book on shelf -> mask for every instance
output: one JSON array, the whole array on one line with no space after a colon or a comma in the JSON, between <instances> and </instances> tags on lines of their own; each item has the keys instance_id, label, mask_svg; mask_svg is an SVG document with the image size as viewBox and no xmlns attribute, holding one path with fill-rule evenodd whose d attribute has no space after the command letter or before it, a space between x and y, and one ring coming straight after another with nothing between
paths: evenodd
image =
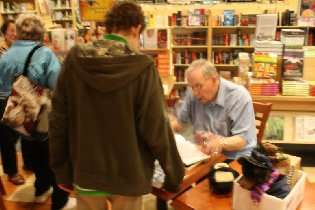
<instances>
[{"instance_id":1,"label":"book on shelf","mask_svg":"<svg viewBox=\"0 0 315 210\"><path fill-rule=\"evenodd\" d=\"M51 32L52 46L52 50L56 52L63 51L67 50L66 49L65 35L65 31L63 30L54 30L52 31Z\"/></svg>"},{"instance_id":2,"label":"book on shelf","mask_svg":"<svg viewBox=\"0 0 315 210\"><path fill-rule=\"evenodd\" d=\"M314 141L315 137L315 116L307 115L297 115L295 119L295 137L296 141Z\"/></svg>"},{"instance_id":3,"label":"book on shelf","mask_svg":"<svg viewBox=\"0 0 315 210\"><path fill-rule=\"evenodd\" d=\"M232 81L232 72L230 71L226 71L220 70L219 73L221 77L227 80Z\"/></svg>"},{"instance_id":4,"label":"book on shelf","mask_svg":"<svg viewBox=\"0 0 315 210\"><path fill-rule=\"evenodd\" d=\"M269 116L269 117L266 124L266 128L264 134L264 138L267 140L283 140L284 138L284 124L285 120L283 116Z\"/></svg>"},{"instance_id":5,"label":"book on shelf","mask_svg":"<svg viewBox=\"0 0 315 210\"><path fill-rule=\"evenodd\" d=\"M303 75L303 69L304 57L304 53L303 49L289 49L291 50L286 50L284 51L283 62L283 76L286 77L302 77Z\"/></svg>"},{"instance_id":6,"label":"book on shelf","mask_svg":"<svg viewBox=\"0 0 315 210\"><path fill-rule=\"evenodd\" d=\"M176 64L189 64L195 60L198 59L206 59L207 57L207 52L191 52L187 49L186 49L182 52L177 52L173 51L173 63Z\"/></svg>"},{"instance_id":7,"label":"book on shelf","mask_svg":"<svg viewBox=\"0 0 315 210\"><path fill-rule=\"evenodd\" d=\"M167 48L168 38L167 40L168 36L167 33L167 29L158 29L157 32L157 48L162 48L160 49Z\"/></svg>"},{"instance_id":8,"label":"book on shelf","mask_svg":"<svg viewBox=\"0 0 315 210\"><path fill-rule=\"evenodd\" d=\"M275 39L276 29L278 21L278 15L276 14L260 14L262 15L257 15L256 25L255 34L255 39L260 40L273 40Z\"/></svg>"},{"instance_id":9,"label":"book on shelf","mask_svg":"<svg viewBox=\"0 0 315 210\"><path fill-rule=\"evenodd\" d=\"M256 26L257 14L240 14L240 25L243 26Z\"/></svg>"},{"instance_id":10,"label":"book on shelf","mask_svg":"<svg viewBox=\"0 0 315 210\"><path fill-rule=\"evenodd\" d=\"M301 48L304 44L305 40L305 36L306 32L304 30L300 29L281 29L280 40L284 43L285 47L294 48Z\"/></svg>"},{"instance_id":11,"label":"book on shelf","mask_svg":"<svg viewBox=\"0 0 315 210\"><path fill-rule=\"evenodd\" d=\"M236 25L235 14L235 10L224 10L223 15L224 13L224 26L234 26Z\"/></svg>"},{"instance_id":12,"label":"book on shelf","mask_svg":"<svg viewBox=\"0 0 315 210\"><path fill-rule=\"evenodd\" d=\"M158 40L157 29L152 28L148 28L143 31L143 48L146 49L156 49L158 46Z\"/></svg>"},{"instance_id":13,"label":"book on shelf","mask_svg":"<svg viewBox=\"0 0 315 210\"><path fill-rule=\"evenodd\" d=\"M273 53L256 53L258 52L254 53L254 63L253 76L257 77L274 78L276 77L277 71L277 54Z\"/></svg>"}]
</instances>

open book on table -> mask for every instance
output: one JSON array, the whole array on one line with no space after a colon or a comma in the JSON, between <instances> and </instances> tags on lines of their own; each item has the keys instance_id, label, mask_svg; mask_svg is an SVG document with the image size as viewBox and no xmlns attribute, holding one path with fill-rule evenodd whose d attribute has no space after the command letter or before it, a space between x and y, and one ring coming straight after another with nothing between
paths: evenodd
<instances>
[{"instance_id":1,"label":"open book on table","mask_svg":"<svg viewBox=\"0 0 315 210\"><path fill-rule=\"evenodd\" d=\"M207 159L211 156L209 156L200 151L195 144L187 140L182 136L177 134L175 134L176 145L182 160L186 167L186 169L189 169L193 167L202 161ZM153 178L152 179L152 183L156 186L160 186L160 184L164 182L165 175L158 161L156 160L155 162Z\"/></svg>"},{"instance_id":2,"label":"open book on table","mask_svg":"<svg viewBox=\"0 0 315 210\"><path fill-rule=\"evenodd\" d=\"M187 140L182 136L178 134L175 134L176 145L182 160L185 165L185 166L189 166L207 159L210 157L199 150L195 144Z\"/></svg>"}]
</instances>

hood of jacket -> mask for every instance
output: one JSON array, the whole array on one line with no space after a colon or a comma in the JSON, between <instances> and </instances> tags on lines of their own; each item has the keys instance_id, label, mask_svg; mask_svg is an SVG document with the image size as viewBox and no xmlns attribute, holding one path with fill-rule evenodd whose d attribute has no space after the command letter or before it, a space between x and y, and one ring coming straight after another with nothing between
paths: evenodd
<instances>
[{"instance_id":1,"label":"hood of jacket","mask_svg":"<svg viewBox=\"0 0 315 210\"><path fill-rule=\"evenodd\" d=\"M111 92L119 89L129 84L133 80L137 78L140 74L149 69L148 66L155 65L152 59L148 56L136 50L129 47L129 45L113 40L101 40L90 44L78 45L72 48L69 54L71 59L75 66L75 70L78 75L87 85L96 90L102 92Z\"/></svg>"}]
</instances>

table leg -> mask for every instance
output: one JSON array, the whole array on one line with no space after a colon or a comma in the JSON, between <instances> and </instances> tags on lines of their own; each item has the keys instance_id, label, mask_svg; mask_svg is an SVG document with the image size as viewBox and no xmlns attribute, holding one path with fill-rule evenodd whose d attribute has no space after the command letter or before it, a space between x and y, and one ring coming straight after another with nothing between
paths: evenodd
<instances>
[{"instance_id":1,"label":"table leg","mask_svg":"<svg viewBox=\"0 0 315 210\"><path fill-rule=\"evenodd\" d=\"M156 201L156 206L157 210L167 210L168 208L167 203L168 202L159 198L157 198Z\"/></svg>"}]
</instances>

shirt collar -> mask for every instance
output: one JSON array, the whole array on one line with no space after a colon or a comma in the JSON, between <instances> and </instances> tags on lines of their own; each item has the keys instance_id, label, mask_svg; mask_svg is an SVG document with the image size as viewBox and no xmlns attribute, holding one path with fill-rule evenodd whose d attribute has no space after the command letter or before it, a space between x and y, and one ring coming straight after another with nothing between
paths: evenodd
<instances>
[{"instance_id":1,"label":"shirt collar","mask_svg":"<svg viewBox=\"0 0 315 210\"><path fill-rule=\"evenodd\" d=\"M220 76L219 80L220 82L217 96L215 101L213 102L216 104L220 106L224 107L225 103L225 86L224 82L225 84L224 78L223 80Z\"/></svg>"},{"instance_id":2,"label":"shirt collar","mask_svg":"<svg viewBox=\"0 0 315 210\"><path fill-rule=\"evenodd\" d=\"M128 45L129 44L127 40L124 38L120 36L111 34L108 34L104 35L105 40L106 39L113 40L120 42L121 42Z\"/></svg>"},{"instance_id":3,"label":"shirt collar","mask_svg":"<svg viewBox=\"0 0 315 210\"><path fill-rule=\"evenodd\" d=\"M36 41L24 40L17 40L11 44L13 45L11 46L31 46L39 43L41 42Z\"/></svg>"}]
</instances>

